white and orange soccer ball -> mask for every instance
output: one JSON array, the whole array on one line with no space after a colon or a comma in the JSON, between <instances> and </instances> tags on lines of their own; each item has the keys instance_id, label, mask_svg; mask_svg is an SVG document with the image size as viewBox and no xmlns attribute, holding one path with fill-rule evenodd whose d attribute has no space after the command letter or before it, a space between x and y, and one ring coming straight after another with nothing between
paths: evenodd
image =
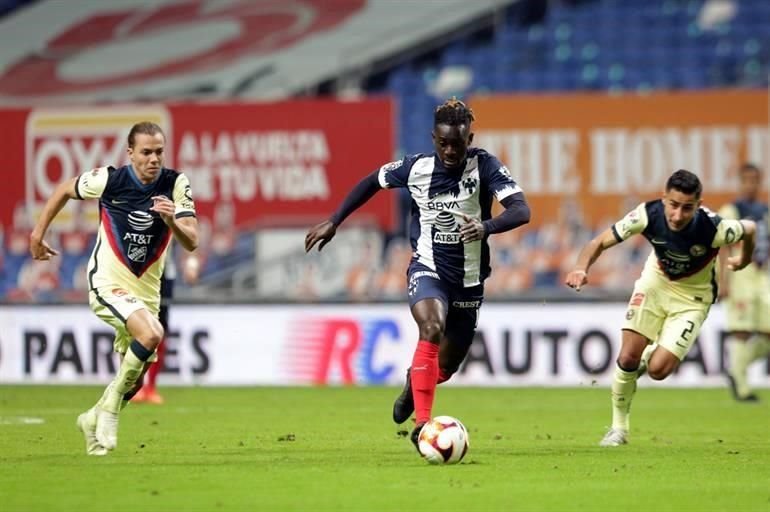
<instances>
[{"instance_id":1,"label":"white and orange soccer ball","mask_svg":"<svg viewBox=\"0 0 770 512\"><path fill-rule=\"evenodd\" d=\"M418 442L418 449L423 458L431 464L454 464L460 462L465 455L469 447L469 440L466 428L458 419L448 416L437 416L425 424L419 433Z\"/></svg>"}]
</instances>

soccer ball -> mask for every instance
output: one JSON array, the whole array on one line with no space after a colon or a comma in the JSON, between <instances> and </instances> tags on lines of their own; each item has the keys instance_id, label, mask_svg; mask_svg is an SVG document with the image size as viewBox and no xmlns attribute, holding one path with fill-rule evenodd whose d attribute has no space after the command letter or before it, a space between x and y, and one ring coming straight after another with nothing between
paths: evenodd
<instances>
[{"instance_id":1,"label":"soccer ball","mask_svg":"<svg viewBox=\"0 0 770 512\"><path fill-rule=\"evenodd\" d=\"M423 458L431 464L454 464L460 462L467 452L469 445L468 433L465 427L458 419L448 416L437 416L423 426L418 437L418 449Z\"/></svg>"}]
</instances>

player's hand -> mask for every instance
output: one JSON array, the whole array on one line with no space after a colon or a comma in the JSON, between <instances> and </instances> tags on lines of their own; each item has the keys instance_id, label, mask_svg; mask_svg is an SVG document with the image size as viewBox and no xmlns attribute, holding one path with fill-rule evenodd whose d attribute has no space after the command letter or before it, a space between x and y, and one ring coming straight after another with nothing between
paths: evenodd
<instances>
[{"instance_id":1,"label":"player's hand","mask_svg":"<svg viewBox=\"0 0 770 512\"><path fill-rule=\"evenodd\" d=\"M200 262L196 256L190 256L184 261L183 268L183 279L186 284L192 285L197 283L200 275Z\"/></svg>"},{"instance_id":2,"label":"player's hand","mask_svg":"<svg viewBox=\"0 0 770 512\"><path fill-rule=\"evenodd\" d=\"M587 273L582 270L573 270L567 275L565 280L565 284L571 288L575 289L575 291L580 292L582 286L588 283L587 277Z\"/></svg>"},{"instance_id":3,"label":"player's hand","mask_svg":"<svg viewBox=\"0 0 770 512\"><path fill-rule=\"evenodd\" d=\"M163 221L169 226L174 225L175 215L175 205L167 196L152 196L153 204L149 211L154 211L158 213Z\"/></svg>"},{"instance_id":4,"label":"player's hand","mask_svg":"<svg viewBox=\"0 0 770 512\"><path fill-rule=\"evenodd\" d=\"M311 228L307 234L305 240L305 250L307 254L319 241L321 242L318 249L319 253L323 248L336 234L336 226L331 221L327 220Z\"/></svg>"},{"instance_id":5,"label":"player's hand","mask_svg":"<svg viewBox=\"0 0 770 512\"><path fill-rule=\"evenodd\" d=\"M740 255L729 256L726 261L726 265L728 269L734 271L738 271L748 266L751 262L751 257L744 261L743 256L739 254Z\"/></svg>"},{"instance_id":6,"label":"player's hand","mask_svg":"<svg viewBox=\"0 0 770 512\"><path fill-rule=\"evenodd\" d=\"M30 252L34 260L50 260L52 256L58 256L59 252L50 247L48 243L34 233L30 235Z\"/></svg>"},{"instance_id":7,"label":"player's hand","mask_svg":"<svg viewBox=\"0 0 770 512\"><path fill-rule=\"evenodd\" d=\"M485 229L483 224L479 219L471 218L464 214L462 215L464 222L460 227L461 241L465 243L482 240L485 234Z\"/></svg>"}]
</instances>

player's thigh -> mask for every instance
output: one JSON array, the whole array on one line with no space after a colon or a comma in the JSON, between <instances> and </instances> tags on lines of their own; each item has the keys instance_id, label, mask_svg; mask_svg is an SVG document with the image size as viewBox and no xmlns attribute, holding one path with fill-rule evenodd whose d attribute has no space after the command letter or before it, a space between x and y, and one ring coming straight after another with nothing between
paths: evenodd
<instances>
[{"instance_id":1,"label":"player's thigh","mask_svg":"<svg viewBox=\"0 0 770 512\"><path fill-rule=\"evenodd\" d=\"M420 336L424 339L430 339L435 338L437 342L445 331L448 306L450 296L449 289L440 279L437 273L422 266L411 266L408 278L408 297L411 313L420 330Z\"/></svg>"},{"instance_id":2,"label":"player's thigh","mask_svg":"<svg viewBox=\"0 0 770 512\"><path fill-rule=\"evenodd\" d=\"M652 286L639 279L636 284L628 304L622 329L637 333L650 340L657 339L666 316L666 297Z\"/></svg>"},{"instance_id":3,"label":"player's thigh","mask_svg":"<svg viewBox=\"0 0 770 512\"><path fill-rule=\"evenodd\" d=\"M483 300L483 284L474 287L458 289L451 294L445 332L439 356L441 367L455 370L461 364L468 352L473 341L479 318L480 310Z\"/></svg>"},{"instance_id":4,"label":"player's thigh","mask_svg":"<svg viewBox=\"0 0 770 512\"><path fill-rule=\"evenodd\" d=\"M757 308L757 321L756 330L763 333L770 333L770 277L764 272L761 279L760 279L758 295L756 300Z\"/></svg>"},{"instance_id":5,"label":"player's thigh","mask_svg":"<svg viewBox=\"0 0 770 512\"><path fill-rule=\"evenodd\" d=\"M679 361L683 360L686 355L692 347L708 314L709 306L705 305L698 307L693 305L683 304L678 309L674 306L665 321L658 341L658 345L664 348L675 356Z\"/></svg>"},{"instance_id":6,"label":"player's thigh","mask_svg":"<svg viewBox=\"0 0 770 512\"><path fill-rule=\"evenodd\" d=\"M141 301L125 290L117 287L101 287L90 291L89 296L90 307L97 317L115 329L114 351L120 354L125 354L134 337L127 326L128 319L138 311L150 312L148 307ZM157 360L157 356L153 354L149 361Z\"/></svg>"},{"instance_id":7,"label":"player's thigh","mask_svg":"<svg viewBox=\"0 0 770 512\"><path fill-rule=\"evenodd\" d=\"M156 315L151 312L147 309L140 309L133 312L126 322L127 330L133 337L141 342L146 346L156 346L162 341L164 334L164 330Z\"/></svg>"}]
</instances>

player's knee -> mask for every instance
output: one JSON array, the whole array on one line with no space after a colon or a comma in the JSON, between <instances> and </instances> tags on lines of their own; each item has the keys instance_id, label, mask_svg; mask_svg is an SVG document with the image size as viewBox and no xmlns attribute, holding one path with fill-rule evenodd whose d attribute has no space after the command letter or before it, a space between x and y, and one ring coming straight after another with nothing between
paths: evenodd
<instances>
[{"instance_id":1,"label":"player's knee","mask_svg":"<svg viewBox=\"0 0 770 512\"><path fill-rule=\"evenodd\" d=\"M624 353L618 355L617 363L619 367L626 371L634 371L638 369L641 361L641 357L635 355Z\"/></svg>"},{"instance_id":2,"label":"player's knee","mask_svg":"<svg viewBox=\"0 0 770 512\"><path fill-rule=\"evenodd\" d=\"M443 326L441 322L437 320L429 320L419 323L419 329L420 337L421 339L437 343L439 342L443 334Z\"/></svg>"},{"instance_id":3,"label":"player's knee","mask_svg":"<svg viewBox=\"0 0 770 512\"><path fill-rule=\"evenodd\" d=\"M164 332L162 327L158 323L158 326L154 326L150 329L147 332L139 341L146 347L154 349L161 343L164 337Z\"/></svg>"},{"instance_id":4,"label":"player's knee","mask_svg":"<svg viewBox=\"0 0 770 512\"><path fill-rule=\"evenodd\" d=\"M653 363L649 365L647 372L650 377L654 380L661 381L668 377L676 368L676 364L671 364L667 363L661 364L655 364Z\"/></svg>"}]
</instances>

